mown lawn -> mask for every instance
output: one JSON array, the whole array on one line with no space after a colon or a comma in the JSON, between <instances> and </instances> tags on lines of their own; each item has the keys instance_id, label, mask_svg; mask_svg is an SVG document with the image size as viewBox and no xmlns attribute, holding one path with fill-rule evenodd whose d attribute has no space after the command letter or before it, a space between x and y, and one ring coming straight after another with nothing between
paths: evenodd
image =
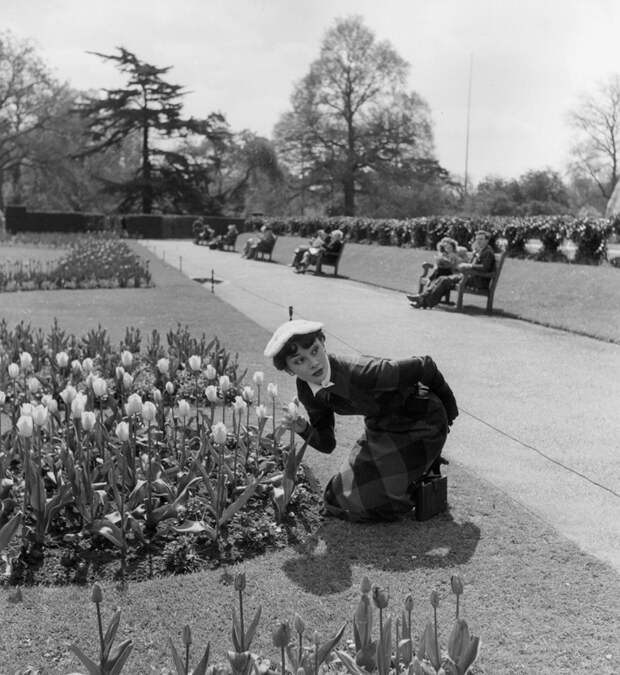
<instances>
[{"instance_id":1,"label":"mown lawn","mask_svg":"<svg viewBox=\"0 0 620 675\"><path fill-rule=\"evenodd\" d=\"M449 577L458 572L466 581L461 613L482 641L482 652L473 673L526 675L594 672L605 675L619 672L620 586L617 573L556 534L554 530L493 487L454 462L449 466L450 512L424 524L410 519L388 525L362 526L329 520L314 534L314 545L301 550L283 549L232 568L186 576L147 580L124 591L105 586L104 618L108 621L116 604L123 609L118 639L132 638L136 647L124 671L133 675L173 672L167 637L180 649L183 624L192 625L194 665L202 648L211 641L212 662L225 663L230 640L234 571L245 570L248 582L245 606L251 614L260 603L264 610L252 651L277 660L278 650L272 646L271 631L279 619L292 620L296 611L304 618L309 638L316 629L324 639L347 620L346 640L352 637L351 621L363 575L390 592L389 612L397 618L405 593L412 591L414 633L417 637L432 614L428 598L433 587L440 591L440 644L445 647L453 608ZM0 316L13 326L17 316L47 330L55 316L68 331L81 335L98 324L107 328L114 344L123 338L125 325L139 327L145 336L154 328L164 333L179 322L197 334L218 335L250 370L264 369L268 380L278 383L283 401L292 396L291 379L266 366L261 351L269 335L221 300L145 251L150 260L156 288L14 293L0 296ZM19 673L31 665L33 673L64 674L83 670L67 646L76 642L88 655L96 656L96 619L88 588L23 588L21 601L14 597L15 589L0 588L0 673ZM343 275L402 290L410 288L425 252L347 244L341 270ZM550 283L559 289L577 268L509 260L504 271L529 270L538 277L538 294L522 307L539 307L540 314L527 317L546 323L541 297L551 300ZM583 268L584 278L615 280L615 305L597 304L602 337L612 340L620 309L617 269ZM515 313L519 298L511 299L508 283L502 296L502 286L512 278L522 294L532 281L523 274L505 275L498 288L497 308ZM569 298L576 316L575 330L587 332L591 325L580 319L582 293L572 293ZM275 258L285 265L296 243L291 237L278 240ZM355 419L342 425L342 434L354 434ZM314 456L305 456L311 470Z\"/></svg>"}]
</instances>

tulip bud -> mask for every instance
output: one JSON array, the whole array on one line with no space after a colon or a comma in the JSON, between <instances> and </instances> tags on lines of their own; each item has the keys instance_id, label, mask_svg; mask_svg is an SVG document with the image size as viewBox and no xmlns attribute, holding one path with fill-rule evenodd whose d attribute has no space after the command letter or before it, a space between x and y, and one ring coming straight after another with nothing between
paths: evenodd
<instances>
[{"instance_id":1,"label":"tulip bud","mask_svg":"<svg viewBox=\"0 0 620 675\"><path fill-rule=\"evenodd\" d=\"M190 416L191 410L189 402L184 399L178 400L178 415L182 418L186 418Z\"/></svg>"},{"instance_id":2,"label":"tulip bud","mask_svg":"<svg viewBox=\"0 0 620 675\"><path fill-rule=\"evenodd\" d=\"M23 438L28 438L32 436L33 432L33 420L31 416L27 415L21 415L17 421L16 425L17 427L18 435Z\"/></svg>"},{"instance_id":3,"label":"tulip bud","mask_svg":"<svg viewBox=\"0 0 620 675\"><path fill-rule=\"evenodd\" d=\"M85 409L87 398L83 393L77 393L75 397L71 402L71 413L73 418L80 418Z\"/></svg>"},{"instance_id":4,"label":"tulip bud","mask_svg":"<svg viewBox=\"0 0 620 675\"><path fill-rule=\"evenodd\" d=\"M126 408L126 412L128 416L139 414L141 414L142 410L142 400L139 394L135 393L129 396L127 401Z\"/></svg>"},{"instance_id":5,"label":"tulip bud","mask_svg":"<svg viewBox=\"0 0 620 675\"><path fill-rule=\"evenodd\" d=\"M229 377L225 375L224 375L220 377L219 381L220 389L221 389L223 393L225 393L229 390L231 385Z\"/></svg>"},{"instance_id":6,"label":"tulip bud","mask_svg":"<svg viewBox=\"0 0 620 675\"><path fill-rule=\"evenodd\" d=\"M26 371L30 369L32 365L32 357L29 352L22 352L20 355L20 364L22 369Z\"/></svg>"},{"instance_id":7,"label":"tulip bud","mask_svg":"<svg viewBox=\"0 0 620 675\"><path fill-rule=\"evenodd\" d=\"M48 420L48 409L43 405L38 405L34 407L32 414L33 423L40 427L44 426Z\"/></svg>"},{"instance_id":8,"label":"tulip bud","mask_svg":"<svg viewBox=\"0 0 620 675\"><path fill-rule=\"evenodd\" d=\"M36 394L41 388L41 383L38 378L34 377L32 377L28 379L27 383L29 391L33 394Z\"/></svg>"},{"instance_id":9,"label":"tulip bud","mask_svg":"<svg viewBox=\"0 0 620 675\"><path fill-rule=\"evenodd\" d=\"M32 417L33 411L33 407L31 403L25 403L21 405L20 410L21 415L25 416L29 416Z\"/></svg>"},{"instance_id":10,"label":"tulip bud","mask_svg":"<svg viewBox=\"0 0 620 675\"><path fill-rule=\"evenodd\" d=\"M125 372L122 377L123 388L127 390L131 389L134 379L129 373Z\"/></svg>"},{"instance_id":11,"label":"tulip bud","mask_svg":"<svg viewBox=\"0 0 620 675\"><path fill-rule=\"evenodd\" d=\"M201 366L201 357L198 355L191 355L188 360L188 364L191 370L195 372L200 370Z\"/></svg>"},{"instance_id":12,"label":"tulip bud","mask_svg":"<svg viewBox=\"0 0 620 675\"><path fill-rule=\"evenodd\" d=\"M247 386L246 385L243 389L242 394L244 400L248 403L252 403L252 402L254 398L254 391L251 387Z\"/></svg>"},{"instance_id":13,"label":"tulip bud","mask_svg":"<svg viewBox=\"0 0 620 675\"><path fill-rule=\"evenodd\" d=\"M131 352L127 350L125 350L121 352L121 362L124 368L128 368L127 369L131 368L133 361L133 356Z\"/></svg>"},{"instance_id":14,"label":"tulip bud","mask_svg":"<svg viewBox=\"0 0 620 675\"><path fill-rule=\"evenodd\" d=\"M213 365L209 364L208 364L205 371L206 376L208 380L213 380L217 377L217 372Z\"/></svg>"},{"instance_id":15,"label":"tulip bud","mask_svg":"<svg viewBox=\"0 0 620 675\"><path fill-rule=\"evenodd\" d=\"M73 386L67 385L64 390L60 394L60 395L65 405L70 405L74 399L77 394L77 390Z\"/></svg>"},{"instance_id":16,"label":"tulip bud","mask_svg":"<svg viewBox=\"0 0 620 675\"><path fill-rule=\"evenodd\" d=\"M98 604L103 602L103 594L102 589L99 583L95 582L92 588L91 595L91 601Z\"/></svg>"},{"instance_id":17,"label":"tulip bud","mask_svg":"<svg viewBox=\"0 0 620 675\"><path fill-rule=\"evenodd\" d=\"M430 598L430 603L433 608L437 609L439 605L439 593L435 590L434 589L431 593Z\"/></svg>"},{"instance_id":18,"label":"tulip bud","mask_svg":"<svg viewBox=\"0 0 620 675\"><path fill-rule=\"evenodd\" d=\"M277 398L278 392L278 388L276 384L274 383L269 383L267 387L267 391L268 393L271 397L273 399Z\"/></svg>"},{"instance_id":19,"label":"tulip bud","mask_svg":"<svg viewBox=\"0 0 620 675\"><path fill-rule=\"evenodd\" d=\"M261 371L256 371L253 375L253 381L255 385L260 386L263 384L264 380L264 373Z\"/></svg>"},{"instance_id":20,"label":"tulip bud","mask_svg":"<svg viewBox=\"0 0 620 675\"><path fill-rule=\"evenodd\" d=\"M49 394L43 396L41 400L42 404L45 405L49 412L49 413L53 414L57 412L58 408L58 404L55 398Z\"/></svg>"},{"instance_id":21,"label":"tulip bud","mask_svg":"<svg viewBox=\"0 0 620 675\"><path fill-rule=\"evenodd\" d=\"M122 421L116 425L115 432L117 437L121 442L125 442L129 440L129 425L126 421Z\"/></svg>"},{"instance_id":22,"label":"tulip bud","mask_svg":"<svg viewBox=\"0 0 620 675\"><path fill-rule=\"evenodd\" d=\"M214 424L212 430L215 443L222 445L226 443L227 435L227 429L224 423L220 422Z\"/></svg>"},{"instance_id":23,"label":"tulip bud","mask_svg":"<svg viewBox=\"0 0 620 675\"><path fill-rule=\"evenodd\" d=\"M115 369L115 373L117 381L118 380L122 380L123 376L124 376L126 371L125 370L122 366L117 366Z\"/></svg>"},{"instance_id":24,"label":"tulip bud","mask_svg":"<svg viewBox=\"0 0 620 675\"><path fill-rule=\"evenodd\" d=\"M161 403L162 398L162 394L160 390L154 387L151 393L153 400L157 405Z\"/></svg>"},{"instance_id":25,"label":"tulip bud","mask_svg":"<svg viewBox=\"0 0 620 675\"><path fill-rule=\"evenodd\" d=\"M99 398L104 397L107 393L107 385L106 380L100 377L95 377L92 381L92 385L93 393Z\"/></svg>"},{"instance_id":26,"label":"tulip bud","mask_svg":"<svg viewBox=\"0 0 620 675\"><path fill-rule=\"evenodd\" d=\"M410 613L413 609L413 598L411 593L410 593L405 597L404 604L405 610Z\"/></svg>"},{"instance_id":27,"label":"tulip bud","mask_svg":"<svg viewBox=\"0 0 620 675\"><path fill-rule=\"evenodd\" d=\"M213 403L217 402L218 398L217 388L213 385L210 385L205 388L205 394L209 402Z\"/></svg>"},{"instance_id":28,"label":"tulip bud","mask_svg":"<svg viewBox=\"0 0 620 675\"><path fill-rule=\"evenodd\" d=\"M84 381L87 388L92 388L93 381L97 378L93 372L89 372L85 378Z\"/></svg>"},{"instance_id":29,"label":"tulip bud","mask_svg":"<svg viewBox=\"0 0 620 675\"><path fill-rule=\"evenodd\" d=\"M462 579L459 575L451 575L451 586L452 592L458 596L462 594L464 589L464 585Z\"/></svg>"},{"instance_id":30,"label":"tulip bud","mask_svg":"<svg viewBox=\"0 0 620 675\"><path fill-rule=\"evenodd\" d=\"M372 590L372 598L374 603L377 608L381 609L385 609L388 605L388 600L389 598L388 593L382 590L378 586L374 586Z\"/></svg>"},{"instance_id":31,"label":"tulip bud","mask_svg":"<svg viewBox=\"0 0 620 675\"><path fill-rule=\"evenodd\" d=\"M157 409L153 402L149 401L143 402L142 411L142 417L145 423L149 423L153 421L156 417Z\"/></svg>"},{"instance_id":32,"label":"tulip bud","mask_svg":"<svg viewBox=\"0 0 620 675\"><path fill-rule=\"evenodd\" d=\"M168 381L165 386L165 389L166 391L169 395L173 395L175 390L174 385L171 381Z\"/></svg>"},{"instance_id":33,"label":"tulip bud","mask_svg":"<svg viewBox=\"0 0 620 675\"><path fill-rule=\"evenodd\" d=\"M234 580L234 586L235 590L239 591L243 591L246 586L246 578L245 573L236 573Z\"/></svg>"},{"instance_id":34,"label":"tulip bud","mask_svg":"<svg viewBox=\"0 0 620 675\"><path fill-rule=\"evenodd\" d=\"M191 645L192 643L192 638L190 626L186 624L184 627L183 632L183 643L186 647Z\"/></svg>"},{"instance_id":35,"label":"tulip bud","mask_svg":"<svg viewBox=\"0 0 620 675\"><path fill-rule=\"evenodd\" d=\"M8 373L10 377L10 378L15 379L19 376L20 369L19 365L15 363L11 363L8 367Z\"/></svg>"},{"instance_id":36,"label":"tulip bud","mask_svg":"<svg viewBox=\"0 0 620 675\"><path fill-rule=\"evenodd\" d=\"M94 366L93 359L89 357L86 357L82 362L82 369L85 373L89 373L92 372Z\"/></svg>"},{"instance_id":37,"label":"tulip bud","mask_svg":"<svg viewBox=\"0 0 620 675\"><path fill-rule=\"evenodd\" d=\"M371 583L370 582L367 576L364 576L361 583L361 592L365 594L369 594L372 589Z\"/></svg>"},{"instance_id":38,"label":"tulip bud","mask_svg":"<svg viewBox=\"0 0 620 675\"><path fill-rule=\"evenodd\" d=\"M72 372L76 375L80 375L82 372L82 366L79 360L76 359L71 362L71 366Z\"/></svg>"},{"instance_id":39,"label":"tulip bud","mask_svg":"<svg viewBox=\"0 0 620 675\"><path fill-rule=\"evenodd\" d=\"M299 635L303 635L305 628L305 624L303 620L300 615L296 613L295 615L293 624L296 631Z\"/></svg>"},{"instance_id":40,"label":"tulip bud","mask_svg":"<svg viewBox=\"0 0 620 675\"><path fill-rule=\"evenodd\" d=\"M64 368L68 366L69 362L69 357L67 353L63 351L56 353L55 358L56 363L59 368Z\"/></svg>"},{"instance_id":41,"label":"tulip bud","mask_svg":"<svg viewBox=\"0 0 620 675\"><path fill-rule=\"evenodd\" d=\"M169 371L170 362L168 358L160 358L157 362L157 367L160 373L163 375L167 374Z\"/></svg>"},{"instance_id":42,"label":"tulip bud","mask_svg":"<svg viewBox=\"0 0 620 675\"><path fill-rule=\"evenodd\" d=\"M272 635L273 641L274 646L280 648L285 648L290 642L290 630L289 625L287 621L281 621L278 625L273 631Z\"/></svg>"},{"instance_id":43,"label":"tulip bud","mask_svg":"<svg viewBox=\"0 0 620 675\"><path fill-rule=\"evenodd\" d=\"M313 637L312 638L313 642L317 648L319 647L320 643L320 636L318 632L318 631L315 630L313 633Z\"/></svg>"},{"instance_id":44,"label":"tulip bud","mask_svg":"<svg viewBox=\"0 0 620 675\"><path fill-rule=\"evenodd\" d=\"M241 396L236 396L233 403L233 408L237 414L242 414L247 409L247 405Z\"/></svg>"},{"instance_id":45,"label":"tulip bud","mask_svg":"<svg viewBox=\"0 0 620 675\"><path fill-rule=\"evenodd\" d=\"M96 414L92 411L83 411L80 416L82 428L86 431L91 431L94 429L96 422Z\"/></svg>"},{"instance_id":46,"label":"tulip bud","mask_svg":"<svg viewBox=\"0 0 620 675\"><path fill-rule=\"evenodd\" d=\"M0 390L0 406L4 405L4 404L6 400L6 396L5 392Z\"/></svg>"},{"instance_id":47,"label":"tulip bud","mask_svg":"<svg viewBox=\"0 0 620 675\"><path fill-rule=\"evenodd\" d=\"M265 419L269 416L268 415L266 406L261 404L262 405L256 406L256 413L258 420Z\"/></svg>"},{"instance_id":48,"label":"tulip bud","mask_svg":"<svg viewBox=\"0 0 620 675\"><path fill-rule=\"evenodd\" d=\"M298 411L298 407L294 402L290 402L287 406L287 410L289 415L295 420L298 416L299 415Z\"/></svg>"}]
</instances>

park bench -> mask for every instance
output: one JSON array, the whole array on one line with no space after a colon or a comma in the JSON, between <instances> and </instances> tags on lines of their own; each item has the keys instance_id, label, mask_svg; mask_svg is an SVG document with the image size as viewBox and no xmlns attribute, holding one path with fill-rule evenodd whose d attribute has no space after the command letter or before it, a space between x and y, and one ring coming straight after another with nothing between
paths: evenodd
<instances>
[{"instance_id":1,"label":"park bench","mask_svg":"<svg viewBox=\"0 0 620 675\"><path fill-rule=\"evenodd\" d=\"M501 272L506 255L506 250L499 253L495 253L496 262L495 269L492 273L486 273L469 270L463 271L463 278L455 288L457 294L456 311L462 311L463 301L463 296L465 293L487 297L487 305L486 310L489 315L492 314L494 294ZM419 279L419 294L423 291L431 269L434 267L433 263L427 262L422 264L423 272ZM474 276L490 278L489 288L479 288L468 285L468 280ZM450 290L448 290L440 302L444 304L455 304L450 299Z\"/></svg>"},{"instance_id":2,"label":"park bench","mask_svg":"<svg viewBox=\"0 0 620 675\"><path fill-rule=\"evenodd\" d=\"M265 256L268 256L268 260L272 262L272 256L273 250L277 241L278 236L275 236L273 240L269 243L261 241L256 248L256 252L255 259L259 259L259 255L261 260L265 260Z\"/></svg>"},{"instance_id":3,"label":"park bench","mask_svg":"<svg viewBox=\"0 0 620 675\"><path fill-rule=\"evenodd\" d=\"M320 262L315 267L315 271L318 275L322 273L322 269L325 265L333 267L333 276L338 276L338 269L339 263L345 246L344 242L340 249L337 253L328 252L324 252L321 257Z\"/></svg>"},{"instance_id":4,"label":"park bench","mask_svg":"<svg viewBox=\"0 0 620 675\"><path fill-rule=\"evenodd\" d=\"M230 251L236 251L236 241L238 236L238 232L227 233L223 235L222 246L223 250Z\"/></svg>"},{"instance_id":5,"label":"park bench","mask_svg":"<svg viewBox=\"0 0 620 675\"><path fill-rule=\"evenodd\" d=\"M487 297L486 313L491 315L493 310L493 301L495 291L501 272L506 255L506 250L495 254L496 263L494 272L489 273L485 273L472 270L465 270L463 274L463 278L456 288L457 294L456 310L461 312L463 304L463 296L465 293ZM490 279L488 288L479 288L468 285L468 281L473 277L486 278Z\"/></svg>"}]
</instances>

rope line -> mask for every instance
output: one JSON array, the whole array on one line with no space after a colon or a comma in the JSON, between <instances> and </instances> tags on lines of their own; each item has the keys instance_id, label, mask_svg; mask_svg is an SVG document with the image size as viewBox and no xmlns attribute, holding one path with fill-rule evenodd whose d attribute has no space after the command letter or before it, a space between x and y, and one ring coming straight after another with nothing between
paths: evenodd
<instances>
[{"instance_id":1,"label":"rope line","mask_svg":"<svg viewBox=\"0 0 620 675\"><path fill-rule=\"evenodd\" d=\"M523 441L516 437L506 432L480 417L459 406L459 410L471 418L491 429L502 436L537 454L545 460L558 466L566 471L607 492L617 498L620 498L620 494L611 488L596 481L585 474L567 465L545 453L536 447ZM284 305L269 298L266 298L252 290L238 284L238 288L256 297L275 306L282 307L285 311L285 317L287 314L289 305ZM324 331L360 355L362 353L359 349L338 335L330 331ZM296 313L302 318L308 318L302 314Z\"/></svg>"}]
</instances>

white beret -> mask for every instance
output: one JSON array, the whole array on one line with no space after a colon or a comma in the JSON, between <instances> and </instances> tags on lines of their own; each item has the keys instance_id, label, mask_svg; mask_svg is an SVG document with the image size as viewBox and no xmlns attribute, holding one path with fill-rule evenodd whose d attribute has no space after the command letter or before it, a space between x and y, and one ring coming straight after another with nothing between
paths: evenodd
<instances>
[{"instance_id":1,"label":"white beret","mask_svg":"<svg viewBox=\"0 0 620 675\"><path fill-rule=\"evenodd\" d=\"M288 321L277 328L268 343L264 351L264 355L268 357L273 357L277 355L288 341L294 336L303 335L319 331L323 328L323 324L319 322L298 319Z\"/></svg>"}]
</instances>

